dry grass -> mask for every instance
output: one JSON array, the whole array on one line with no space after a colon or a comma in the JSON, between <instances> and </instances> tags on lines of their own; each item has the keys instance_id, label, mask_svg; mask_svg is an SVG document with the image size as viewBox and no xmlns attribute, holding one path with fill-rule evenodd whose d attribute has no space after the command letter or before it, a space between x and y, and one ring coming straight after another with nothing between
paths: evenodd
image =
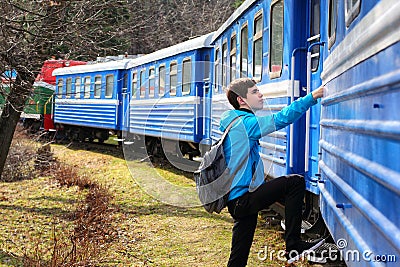
<instances>
[{"instance_id":1,"label":"dry grass","mask_svg":"<svg viewBox=\"0 0 400 267\"><path fill-rule=\"evenodd\" d=\"M171 206L158 201L145 193L132 177L154 174L146 163L130 162L130 172L124 159L114 151L110 153L82 150L76 147L68 148L61 145L52 145L52 150L59 162L69 165L62 170L63 175L57 177L70 177L71 179L51 179L43 177L30 180L22 180L11 183L0 183L0 216L5 219L0 222L0 266L22 266L28 254L32 265L24 266L225 266L229 255L232 221L226 209L220 215L210 215L201 208L183 208ZM249 259L249 266L284 266L283 262L274 257L270 261L269 254L265 260L260 259L265 251L283 249L282 231L265 227L265 221L260 218ZM179 179L178 184L194 185L193 181L186 180L172 170L161 169L159 172L169 180ZM54 261L55 251L59 251L56 259L65 259L66 264ZM90 240L94 246L84 245L83 240ZM78 254L88 256L84 259L79 258ZM71 250L75 255L75 263L72 259ZM296 266L309 266L303 262ZM69 248L65 250L58 249L63 246Z\"/></svg>"},{"instance_id":2,"label":"dry grass","mask_svg":"<svg viewBox=\"0 0 400 267\"><path fill-rule=\"evenodd\" d=\"M36 229L42 225L30 224L28 230L23 221L21 230L17 230L10 236L2 235L0 260L11 266L66 266L97 266L105 260L103 256L111 245L117 234L112 222L115 209L111 204L113 197L107 188L84 175L80 175L77 169L55 160L48 144L41 147L34 154L34 147L29 142L18 138L19 142L14 142L8 161L15 165L16 158L34 166L33 171L24 177L28 180L22 180L21 176L6 172L7 184L12 186L19 183L30 182L28 188L35 190L38 179L32 180L39 174L48 176L47 182L58 187L76 188L81 198L76 203L76 208L65 214L56 211L45 213L46 220L53 220L50 224L44 223L45 228ZM12 205L3 206L10 209L10 216L12 211L18 214L22 210L27 209L27 214L23 211L22 219L28 214L31 222L42 219L34 212L50 208L25 208L30 204L28 200L22 196L19 200L23 208ZM4 193L1 199L3 202L8 201L13 194L7 195L8 191L0 193ZM13 152L17 148L22 148L30 153L21 154ZM10 230L11 224L4 223L5 230ZM19 222L20 218L9 216ZM46 201L39 201L41 205ZM57 198L53 194L51 198Z\"/></svg>"}]
</instances>

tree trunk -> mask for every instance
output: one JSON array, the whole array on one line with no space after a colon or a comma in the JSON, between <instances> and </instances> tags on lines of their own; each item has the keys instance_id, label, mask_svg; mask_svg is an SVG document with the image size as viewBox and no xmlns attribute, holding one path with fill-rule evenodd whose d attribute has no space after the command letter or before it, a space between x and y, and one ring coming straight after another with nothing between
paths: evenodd
<instances>
[{"instance_id":1,"label":"tree trunk","mask_svg":"<svg viewBox=\"0 0 400 267\"><path fill-rule=\"evenodd\" d=\"M20 117L21 112L14 110L9 104L8 107L5 106L3 112L2 116L0 119L0 174L0 178L3 171L10 146L17 123ZM4 113L7 113L5 118L4 116L3 118ZM7 112L7 108L8 109L9 112Z\"/></svg>"},{"instance_id":2,"label":"tree trunk","mask_svg":"<svg viewBox=\"0 0 400 267\"><path fill-rule=\"evenodd\" d=\"M10 94L5 102L2 113L0 119L0 179L4 168L6 160L13 137L14 132L18 122L26 100L31 86L28 86L28 84L21 83L21 79L17 76L17 78L14 89L10 88ZM28 87L24 89L24 85Z\"/></svg>"}]
</instances>

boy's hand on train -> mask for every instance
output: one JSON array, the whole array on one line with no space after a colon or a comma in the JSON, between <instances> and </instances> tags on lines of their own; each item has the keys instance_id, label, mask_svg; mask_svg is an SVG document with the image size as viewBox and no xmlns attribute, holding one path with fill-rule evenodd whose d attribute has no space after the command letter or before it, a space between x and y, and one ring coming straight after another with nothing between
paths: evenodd
<instances>
[{"instance_id":1,"label":"boy's hand on train","mask_svg":"<svg viewBox=\"0 0 400 267\"><path fill-rule=\"evenodd\" d=\"M322 86L312 92L312 95L315 100L319 99L319 98L323 97L324 93L325 87Z\"/></svg>"}]
</instances>

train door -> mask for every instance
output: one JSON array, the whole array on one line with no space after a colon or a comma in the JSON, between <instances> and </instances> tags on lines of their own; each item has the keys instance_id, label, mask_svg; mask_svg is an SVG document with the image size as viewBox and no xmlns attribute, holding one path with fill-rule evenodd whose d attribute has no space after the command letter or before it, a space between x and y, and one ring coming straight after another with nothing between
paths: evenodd
<instances>
[{"instance_id":1,"label":"train door","mask_svg":"<svg viewBox=\"0 0 400 267\"><path fill-rule=\"evenodd\" d=\"M321 86L321 73L323 69L322 53L322 49L324 49L324 43L322 39L323 33L320 31L326 27L322 24L325 20L320 17L325 15L325 13L321 12L321 4L323 4L324 0L309 0L308 22L307 57L307 93L311 92ZM318 194L319 192L317 184L319 173L318 169L319 153L319 145L318 145L320 130L319 122L321 109L320 104L316 104L306 113L306 129L305 152L305 169L306 189L311 192Z\"/></svg>"},{"instance_id":2,"label":"train door","mask_svg":"<svg viewBox=\"0 0 400 267\"><path fill-rule=\"evenodd\" d=\"M202 91L200 95L200 106L201 113L199 114L199 118L198 125L201 125L200 129L201 129L202 140L200 142L200 146L199 148L202 155L209 150L211 143L210 135L211 135L210 129L211 121L211 97L212 93L211 70L212 67L211 62L212 62L211 57L211 49L205 49L201 55L201 60L200 65L198 62L196 67L201 69L200 73L204 73L201 76Z\"/></svg>"},{"instance_id":3,"label":"train door","mask_svg":"<svg viewBox=\"0 0 400 267\"><path fill-rule=\"evenodd\" d=\"M204 68L205 74L204 81L203 106L204 109L203 114L203 138L210 140L211 132L210 133L211 117L211 103L212 105L211 98L212 92L211 69L212 67L210 58L211 56L210 49L204 59ZM208 150L208 145L210 145L210 142L206 142L206 150ZM204 152L203 150L202 153Z\"/></svg>"},{"instance_id":4,"label":"train door","mask_svg":"<svg viewBox=\"0 0 400 267\"><path fill-rule=\"evenodd\" d=\"M128 84L128 80L129 74L128 76L128 71L123 71L122 74L122 88L120 100L120 111L121 116L118 117L122 118L122 125L121 129L125 131L128 130L129 116L129 110L130 96L131 96Z\"/></svg>"}]
</instances>

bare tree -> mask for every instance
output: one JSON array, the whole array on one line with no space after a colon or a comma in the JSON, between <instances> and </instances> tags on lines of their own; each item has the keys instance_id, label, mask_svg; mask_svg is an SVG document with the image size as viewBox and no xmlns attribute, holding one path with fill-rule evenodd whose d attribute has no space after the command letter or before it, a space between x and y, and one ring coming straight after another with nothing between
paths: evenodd
<instances>
[{"instance_id":1,"label":"bare tree","mask_svg":"<svg viewBox=\"0 0 400 267\"><path fill-rule=\"evenodd\" d=\"M86 59L101 55L114 54L122 49L127 49L131 27L125 27L129 21L129 8L126 1L116 0L100 0L92 1L88 0L62 1L40 0L1 0L0 9L3 14L0 21L0 70L2 74L4 70L15 70L17 74L16 79L11 81L8 90L0 89L0 93L6 99L0 119L0 175L2 172L14 132L27 98L31 92L34 80L44 60L51 55L57 54L78 59Z\"/></svg>"},{"instance_id":2,"label":"bare tree","mask_svg":"<svg viewBox=\"0 0 400 267\"><path fill-rule=\"evenodd\" d=\"M159 49L167 47L216 30L232 13L242 0L153 0L151 1L138 1L135 5L142 15L137 17L141 21L135 21L135 24L141 24L133 32L132 44L130 52L134 53L149 53Z\"/></svg>"},{"instance_id":3,"label":"bare tree","mask_svg":"<svg viewBox=\"0 0 400 267\"><path fill-rule=\"evenodd\" d=\"M0 93L6 100L0 119L0 177L2 172L14 132L27 98L32 91L33 82L44 60L52 55L79 60L92 60L99 56L113 55L128 52L132 54L149 53L161 48L167 47L200 35L216 30L227 19L242 0L153 0L149 1L139 0L1 0L0 7L3 15L0 19L0 74L5 70L14 70L18 73L15 81L11 81L9 90L3 90L0 86Z\"/></svg>"}]
</instances>

